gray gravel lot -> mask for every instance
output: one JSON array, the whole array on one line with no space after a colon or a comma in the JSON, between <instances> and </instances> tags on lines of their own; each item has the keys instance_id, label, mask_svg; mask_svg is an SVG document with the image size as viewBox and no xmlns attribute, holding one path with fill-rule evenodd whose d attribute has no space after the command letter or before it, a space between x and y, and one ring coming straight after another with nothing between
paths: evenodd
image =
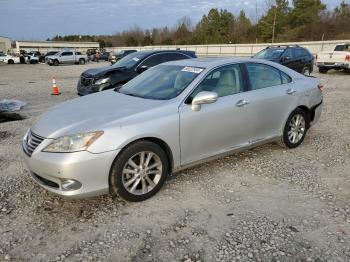
<instances>
[{"instance_id":1,"label":"gray gravel lot","mask_svg":"<svg viewBox=\"0 0 350 262\"><path fill-rule=\"evenodd\" d=\"M310 129L303 145L296 149L286 150L274 144L269 144L193 168L172 176L161 191L150 200L139 203L126 203L119 199L106 196L82 200L66 200L45 191L30 180L21 157L20 142L23 135L41 113L57 103L76 97L76 82L81 72L87 68L109 65L106 63L52 67L45 65L0 65L0 99L19 99L29 102L24 112L28 119L20 121L0 123L0 260L27 261L250 261L350 261L350 84L350 75L342 72L330 72L326 75L315 74L325 86L324 97L324 109L320 122ZM62 96L50 96L52 74L56 76Z\"/></svg>"}]
</instances>

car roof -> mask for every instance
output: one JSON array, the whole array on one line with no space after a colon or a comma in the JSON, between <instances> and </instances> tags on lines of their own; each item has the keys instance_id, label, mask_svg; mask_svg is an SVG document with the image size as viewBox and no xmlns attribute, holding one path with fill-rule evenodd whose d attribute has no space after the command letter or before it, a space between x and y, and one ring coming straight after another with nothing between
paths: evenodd
<instances>
[{"instance_id":1,"label":"car roof","mask_svg":"<svg viewBox=\"0 0 350 262\"><path fill-rule=\"evenodd\" d=\"M188 66L206 68L210 68L222 65L228 63L234 63L250 61L253 59L243 58L236 57L238 58L226 57L207 57L205 58L197 58L180 60L172 61L164 64L173 65ZM258 61L260 60L255 60Z\"/></svg>"},{"instance_id":2,"label":"car roof","mask_svg":"<svg viewBox=\"0 0 350 262\"><path fill-rule=\"evenodd\" d=\"M269 65L279 69L293 77L297 77L299 74L295 71L277 63L268 60L251 58L249 57L209 57L205 58L196 58L179 60L167 62L161 65L173 65L193 67L198 67L208 69L212 69L216 67L223 66L226 64L243 63L249 63L249 62Z\"/></svg>"},{"instance_id":3,"label":"car roof","mask_svg":"<svg viewBox=\"0 0 350 262\"><path fill-rule=\"evenodd\" d=\"M145 50L143 51L138 51L138 53L145 54L145 55L149 55L157 53L165 53L172 52L185 53L185 54L192 51L180 50Z\"/></svg>"}]
</instances>

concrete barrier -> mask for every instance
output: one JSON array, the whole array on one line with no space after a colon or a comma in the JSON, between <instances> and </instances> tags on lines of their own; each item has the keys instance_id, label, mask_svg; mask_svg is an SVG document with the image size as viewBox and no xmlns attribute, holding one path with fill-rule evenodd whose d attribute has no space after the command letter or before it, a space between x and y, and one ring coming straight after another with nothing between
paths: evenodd
<instances>
[{"instance_id":1,"label":"concrete barrier","mask_svg":"<svg viewBox=\"0 0 350 262\"><path fill-rule=\"evenodd\" d=\"M330 51L334 50L335 45L347 42L350 42L350 40L334 40L330 41L323 41L301 42L273 43L275 44L268 43L254 44L231 44L209 45L173 45L155 46L151 46L123 47L119 47L105 48L109 51L118 52L122 50L129 49L133 49L141 51L144 50L174 50L178 48L182 50L188 50L195 51L198 56L245 56L243 57L251 56L255 54L265 48L269 46L290 45L298 45L307 48L311 53L316 54L323 51Z\"/></svg>"}]
</instances>

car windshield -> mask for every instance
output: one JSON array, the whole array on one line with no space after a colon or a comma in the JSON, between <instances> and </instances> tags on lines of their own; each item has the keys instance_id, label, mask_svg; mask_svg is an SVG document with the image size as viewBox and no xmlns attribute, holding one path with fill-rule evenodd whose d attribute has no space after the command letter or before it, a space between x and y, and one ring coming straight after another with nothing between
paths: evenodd
<instances>
[{"instance_id":1,"label":"car windshield","mask_svg":"<svg viewBox=\"0 0 350 262\"><path fill-rule=\"evenodd\" d=\"M254 58L265 59L276 59L280 58L283 53L285 50L286 49L269 48L270 49L265 49L261 51L254 56Z\"/></svg>"},{"instance_id":2,"label":"car windshield","mask_svg":"<svg viewBox=\"0 0 350 262\"><path fill-rule=\"evenodd\" d=\"M135 65L148 54L145 53L137 52L128 55L124 57L114 64L113 67L120 67L131 68Z\"/></svg>"},{"instance_id":3,"label":"car windshield","mask_svg":"<svg viewBox=\"0 0 350 262\"><path fill-rule=\"evenodd\" d=\"M203 70L203 68L168 65L161 65L152 68L143 73L126 84L123 87L116 91L124 94L148 99L163 100L168 100L173 98L177 96L200 74Z\"/></svg>"}]
</instances>

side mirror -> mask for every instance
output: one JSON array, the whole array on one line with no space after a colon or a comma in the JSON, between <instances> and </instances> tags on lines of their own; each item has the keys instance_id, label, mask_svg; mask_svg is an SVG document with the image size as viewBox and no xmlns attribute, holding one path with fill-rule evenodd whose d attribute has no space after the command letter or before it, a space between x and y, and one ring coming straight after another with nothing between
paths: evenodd
<instances>
[{"instance_id":1,"label":"side mirror","mask_svg":"<svg viewBox=\"0 0 350 262\"><path fill-rule=\"evenodd\" d=\"M283 57L282 60L283 61L287 61L291 59L289 56L285 56L287 57Z\"/></svg>"},{"instance_id":2,"label":"side mirror","mask_svg":"<svg viewBox=\"0 0 350 262\"><path fill-rule=\"evenodd\" d=\"M140 73L141 73L147 70L148 68L149 67L145 65L141 65L143 66L138 67L137 72Z\"/></svg>"},{"instance_id":3,"label":"side mirror","mask_svg":"<svg viewBox=\"0 0 350 262\"><path fill-rule=\"evenodd\" d=\"M218 94L214 92L203 91L201 92L200 92L193 98L192 103L192 110L194 111L198 111L201 109L201 105L204 104L208 104L216 102L218 98Z\"/></svg>"}]
</instances>

